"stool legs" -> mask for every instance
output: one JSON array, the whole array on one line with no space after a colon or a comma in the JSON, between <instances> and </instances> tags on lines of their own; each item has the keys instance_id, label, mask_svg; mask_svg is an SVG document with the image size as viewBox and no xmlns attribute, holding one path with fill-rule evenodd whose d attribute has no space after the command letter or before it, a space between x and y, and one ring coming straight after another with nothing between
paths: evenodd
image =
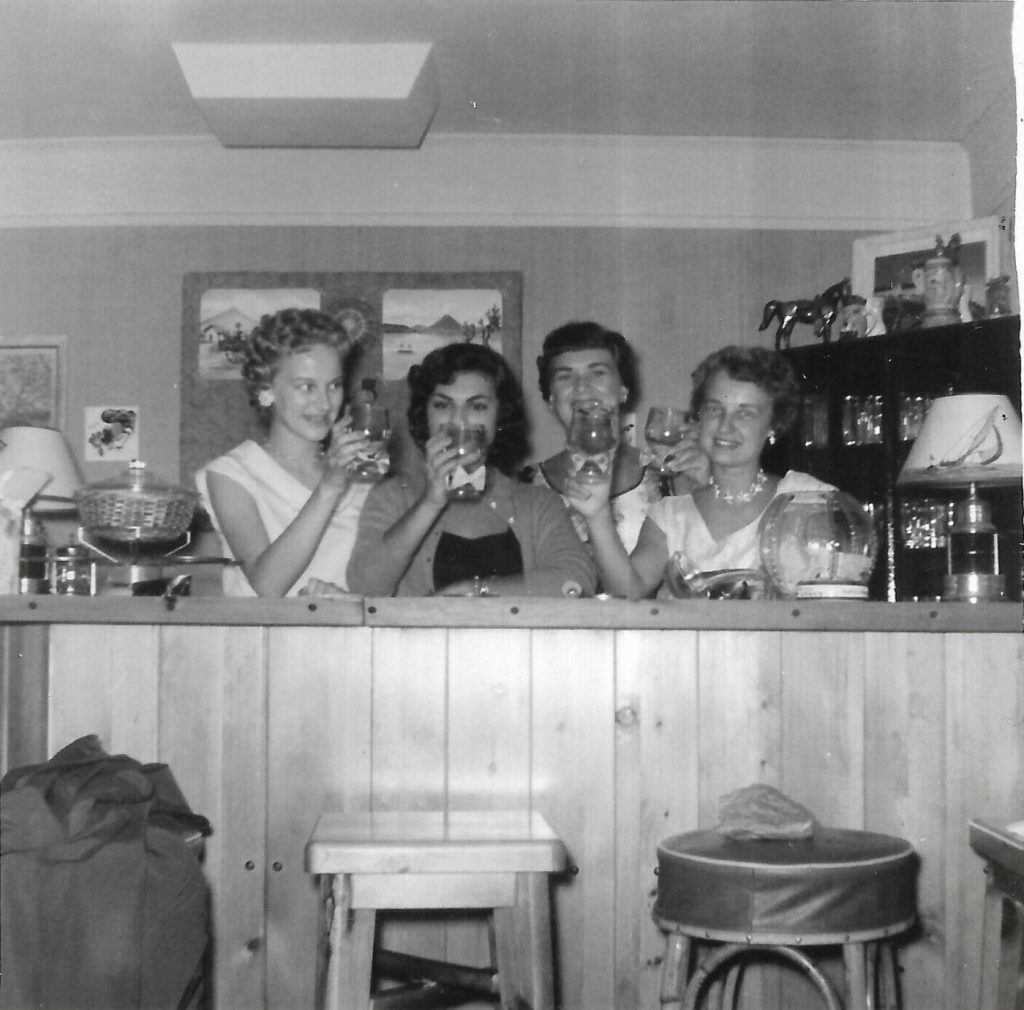
<instances>
[{"instance_id":1,"label":"stool legs","mask_svg":"<svg viewBox=\"0 0 1024 1010\"><path fill-rule=\"evenodd\" d=\"M662 966L660 1001L662 1005L679 1005L688 972L691 941L688 936L678 933L668 933L666 940L666 949Z\"/></svg>"},{"instance_id":2,"label":"stool legs","mask_svg":"<svg viewBox=\"0 0 1024 1010\"><path fill-rule=\"evenodd\" d=\"M515 904L510 907L495 907L494 912L498 976L502 1008L516 1008L523 1000L534 1010L554 1010L555 1005L548 883L547 873L521 873L517 875Z\"/></svg>"},{"instance_id":3,"label":"stool legs","mask_svg":"<svg viewBox=\"0 0 1024 1010\"><path fill-rule=\"evenodd\" d=\"M731 960L759 950L770 951L791 961L801 968L818 991L827 1010L841 1010L841 1005L831 985L814 963L801 952L789 947L770 945L751 945L727 943L712 950L704 956L686 985L681 997L680 1010L697 1010L703 989L710 984L714 975ZM729 967L721 996L723 1006L728 1006L727 1000L735 1001L739 978L737 964ZM665 966L669 964L670 952L679 948L672 943L673 934L669 934L669 947L666 952ZM666 992L665 976L663 972L663 1003Z\"/></svg>"},{"instance_id":4,"label":"stool legs","mask_svg":"<svg viewBox=\"0 0 1024 1010\"><path fill-rule=\"evenodd\" d=\"M361 1010L369 1005L376 913L374 909L351 909L350 904L350 879L346 874L322 877L321 888L329 918L327 950L318 951L317 994L319 1005L328 1010Z\"/></svg>"}]
</instances>

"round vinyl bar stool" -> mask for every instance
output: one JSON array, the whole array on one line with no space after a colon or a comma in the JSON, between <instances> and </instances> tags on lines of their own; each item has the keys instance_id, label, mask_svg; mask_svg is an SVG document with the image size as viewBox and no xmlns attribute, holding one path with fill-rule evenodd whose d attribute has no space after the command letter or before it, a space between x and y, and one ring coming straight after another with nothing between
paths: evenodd
<instances>
[{"instance_id":1,"label":"round vinyl bar stool","mask_svg":"<svg viewBox=\"0 0 1024 1010\"><path fill-rule=\"evenodd\" d=\"M900 1006L895 946L889 942L916 920L915 885L917 858L911 845L903 839L869 832L818 827L812 838L793 840L734 839L710 830L673 836L659 843L657 895L653 911L655 923L668 934L662 972L661 1004L696 1010L705 991L714 986L722 997L721 1007L735 1006L743 963L757 954L784 959L803 970L829 1010L887 1010ZM844 1000L803 948L834 945L842 947L846 990ZM699 964L689 973L690 954L696 940L708 946Z\"/></svg>"}]
</instances>

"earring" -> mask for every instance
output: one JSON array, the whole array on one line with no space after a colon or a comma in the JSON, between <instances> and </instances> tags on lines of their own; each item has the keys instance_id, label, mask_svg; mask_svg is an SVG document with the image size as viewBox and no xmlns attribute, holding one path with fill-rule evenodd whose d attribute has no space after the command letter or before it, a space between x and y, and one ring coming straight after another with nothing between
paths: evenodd
<instances>
[{"instance_id":1,"label":"earring","mask_svg":"<svg viewBox=\"0 0 1024 1010\"><path fill-rule=\"evenodd\" d=\"M272 406L274 402L274 395L271 389L265 388L258 391L257 400L259 407L268 408Z\"/></svg>"},{"instance_id":2,"label":"earring","mask_svg":"<svg viewBox=\"0 0 1024 1010\"><path fill-rule=\"evenodd\" d=\"M770 446L774 446L776 442L776 437L774 432L770 432L768 436L768 442Z\"/></svg>"}]
</instances>

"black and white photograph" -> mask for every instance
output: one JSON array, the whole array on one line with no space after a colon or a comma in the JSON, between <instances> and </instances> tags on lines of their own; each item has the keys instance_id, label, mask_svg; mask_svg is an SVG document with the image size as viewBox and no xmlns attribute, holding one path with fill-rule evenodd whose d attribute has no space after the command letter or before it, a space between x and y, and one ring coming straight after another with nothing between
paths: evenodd
<instances>
[{"instance_id":1,"label":"black and white photograph","mask_svg":"<svg viewBox=\"0 0 1024 1010\"><path fill-rule=\"evenodd\" d=\"M1024 22L1014 0L9 0L0 4L0 928L0 1010L428 1010L1024 1010L1024 510L1018 201Z\"/></svg>"}]
</instances>

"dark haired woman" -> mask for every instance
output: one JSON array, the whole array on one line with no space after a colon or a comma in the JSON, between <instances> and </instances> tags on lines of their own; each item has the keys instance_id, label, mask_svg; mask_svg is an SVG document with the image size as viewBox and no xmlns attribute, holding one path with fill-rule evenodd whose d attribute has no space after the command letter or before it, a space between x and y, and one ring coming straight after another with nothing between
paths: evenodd
<instances>
[{"instance_id":1,"label":"dark haired woman","mask_svg":"<svg viewBox=\"0 0 1024 1010\"><path fill-rule=\"evenodd\" d=\"M549 409L568 435L576 402L594 399L613 412L617 422L622 413L632 411L640 393L636 356L624 336L592 321L566 323L547 334L537 364L540 390ZM609 504L616 529L628 552L633 548L651 505L662 498L662 479L656 469L648 466L648 456L632 445L620 441L613 458ZM568 447L536 466L528 476L532 483L557 490L570 508L574 527L582 540L589 540L586 521L573 507L565 491L571 468L571 455ZM690 433L672 450L670 465L677 471L672 483L673 493L681 493L707 481L707 460L696 448L694 436Z\"/></svg>"},{"instance_id":2,"label":"dark haired woman","mask_svg":"<svg viewBox=\"0 0 1024 1010\"><path fill-rule=\"evenodd\" d=\"M329 315L311 309L286 309L264 317L251 335L242 370L251 401L267 434L261 443L248 440L202 467L196 474L197 487L228 555L240 561L240 568L224 568L224 594L276 597L301 594L331 594L345 591L345 570L355 537L359 510L367 494L367 485L351 484L345 470L367 442L361 434L346 433L347 419L337 420L344 396L346 364L355 345L345 329ZM331 438L329 451L323 448L328 434Z\"/></svg>"},{"instance_id":3,"label":"dark haired woman","mask_svg":"<svg viewBox=\"0 0 1024 1010\"><path fill-rule=\"evenodd\" d=\"M795 416L799 389L794 370L779 353L765 349L729 346L707 357L694 372L691 408L698 416L698 445L711 461L711 482L690 494L665 498L651 508L634 550L628 554L616 534L604 486L570 482L569 492L574 506L585 515L602 582L613 595L637 599L650 595L662 582L667 561L679 551L700 571L759 568L758 525L766 507L778 493L830 488L807 474L791 471L781 478L764 472L759 461L765 445L790 426Z\"/></svg>"},{"instance_id":4,"label":"dark haired woman","mask_svg":"<svg viewBox=\"0 0 1024 1010\"><path fill-rule=\"evenodd\" d=\"M348 568L349 588L365 595L558 595L568 592L591 594L594 588L594 564L574 532L563 504L553 492L514 481L510 476L527 451L526 422L521 389L503 357L486 347L454 342L431 353L409 371L410 401L408 415L411 437L423 453L423 465L416 473L394 477L373 488L361 515L358 538ZM482 496L474 500L455 500L449 496L452 478L467 461L459 458L443 426L457 421L477 429L484 462Z\"/></svg>"}]
</instances>

